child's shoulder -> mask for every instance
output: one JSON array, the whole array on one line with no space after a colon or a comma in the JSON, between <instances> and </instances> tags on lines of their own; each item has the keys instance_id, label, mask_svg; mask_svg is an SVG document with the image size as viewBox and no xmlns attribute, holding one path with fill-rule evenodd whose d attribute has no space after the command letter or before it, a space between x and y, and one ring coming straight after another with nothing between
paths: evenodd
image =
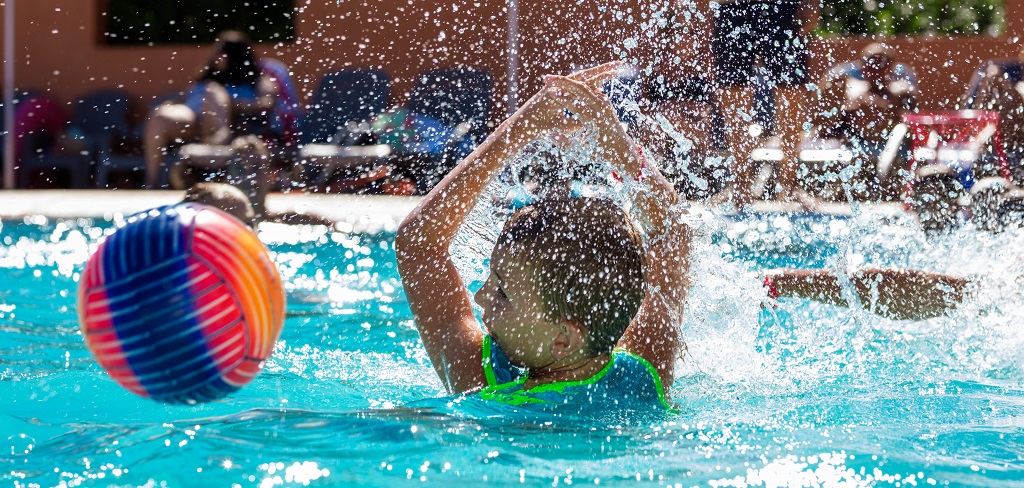
<instances>
[{"instance_id":1,"label":"child's shoulder","mask_svg":"<svg viewBox=\"0 0 1024 488\"><path fill-rule=\"evenodd\" d=\"M617 349L612 353L612 369L606 382L606 389L627 392L634 402L649 404L660 404L667 409L671 408L668 402L665 389L657 370L649 361L640 356L625 350Z\"/></svg>"}]
</instances>

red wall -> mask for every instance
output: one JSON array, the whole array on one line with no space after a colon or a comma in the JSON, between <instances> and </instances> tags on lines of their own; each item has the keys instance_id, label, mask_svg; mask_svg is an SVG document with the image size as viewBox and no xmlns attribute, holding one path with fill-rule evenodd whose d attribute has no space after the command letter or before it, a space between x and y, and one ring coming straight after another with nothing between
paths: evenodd
<instances>
[{"instance_id":1,"label":"red wall","mask_svg":"<svg viewBox=\"0 0 1024 488\"><path fill-rule=\"evenodd\" d=\"M300 88L309 93L324 73L349 66L369 66L386 69L395 80L395 102L401 102L416 73L430 68L469 64L489 70L496 80L495 101L500 105L506 90L506 2L483 0L326 0L300 8L297 17L297 41L289 45L260 45L260 52L290 64ZM119 86L143 99L185 87L206 58L209 46L110 47L101 43L102 17L99 0L38 0L16 3L16 88L45 90L65 104L89 90ZM520 0L521 94L527 95L537 88L538 75L548 72L563 72L575 66L619 58L615 51L628 38L645 38L629 17L641 18L653 3L634 0ZM1024 0L1005 0L1007 34L1001 37L899 38L890 40L905 61L916 67L923 88L921 104L922 108L953 108L977 64L987 58L1016 56L1024 33ZM858 38L834 38L814 41L816 71L833 62L848 59L869 40ZM500 106L494 112L497 118L506 111Z\"/></svg>"}]
</instances>

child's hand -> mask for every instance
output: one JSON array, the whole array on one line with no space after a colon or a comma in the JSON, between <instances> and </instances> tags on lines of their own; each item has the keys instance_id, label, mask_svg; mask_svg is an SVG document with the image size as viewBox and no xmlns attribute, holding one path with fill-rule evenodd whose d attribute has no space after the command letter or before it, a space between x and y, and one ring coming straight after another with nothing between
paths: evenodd
<instances>
[{"instance_id":1,"label":"child's hand","mask_svg":"<svg viewBox=\"0 0 1024 488\"><path fill-rule=\"evenodd\" d=\"M592 70L599 70L592 74L589 70L566 77L551 75L544 76L546 88L551 90L557 98L567 104L566 109L574 115L579 122L589 122L596 123L602 126L612 127L618 124L617 114L607 97L600 92L602 84L616 75L617 66L602 65Z\"/></svg>"},{"instance_id":2,"label":"child's hand","mask_svg":"<svg viewBox=\"0 0 1024 488\"><path fill-rule=\"evenodd\" d=\"M567 78L583 83L595 93L600 93L603 84L617 75L618 71L622 64L620 61L612 61L588 69L582 70L567 76Z\"/></svg>"},{"instance_id":3,"label":"child's hand","mask_svg":"<svg viewBox=\"0 0 1024 488\"><path fill-rule=\"evenodd\" d=\"M569 113L573 104L571 96L561 90L546 83L544 87L519 110L522 115L521 121L533 136L537 136L554 132L565 134L578 131L581 127L580 120Z\"/></svg>"},{"instance_id":4,"label":"child's hand","mask_svg":"<svg viewBox=\"0 0 1024 488\"><path fill-rule=\"evenodd\" d=\"M610 103L600 92L601 86L617 74L621 62L611 62L578 72L566 77L553 75L544 76L545 86L519 109L516 120L522 127L534 136L549 132L570 133L579 130L582 122L596 121L610 113L605 108L611 109Z\"/></svg>"}]
</instances>

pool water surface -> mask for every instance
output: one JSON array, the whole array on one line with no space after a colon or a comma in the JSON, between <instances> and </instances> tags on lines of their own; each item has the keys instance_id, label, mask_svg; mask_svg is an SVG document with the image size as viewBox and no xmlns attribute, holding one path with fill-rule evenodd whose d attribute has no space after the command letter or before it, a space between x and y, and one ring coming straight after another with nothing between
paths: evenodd
<instances>
[{"instance_id":1,"label":"pool water surface","mask_svg":"<svg viewBox=\"0 0 1024 488\"><path fill-rule=\"evenodd\" d=\"M139 398L115 385L85 350L75 315L76 283L90 253L117 224L103 220L29 218L0 224L0 482L17 486L225 486L448 485L454 481L500 485L639 484L658 486L836 486L1020 486L1024 478L1024 330L1020 326L1024 256L1020 231L991 235L967 229L929 240L907 223L866 215L852 218L772 215L726 218L702 215L693 268L693 286L682 331L689 345L670 393L680 412L662 420L639 424L509 415L505 410L446 396L415 331L394 263L393 233L341 233L321 227L261 226L260 235L285 278L289 313L274 355L254 382L228 398L196 406L168 406ZM867 265L909 266L977 277L973 298L949 316L923 321L893 321L861 310L797 300L782 300L778 308L764 307L757 270L770 267L856 267ZM459 266L481 270L482 255L471 255Z\"/></svg>"}]
</instances>

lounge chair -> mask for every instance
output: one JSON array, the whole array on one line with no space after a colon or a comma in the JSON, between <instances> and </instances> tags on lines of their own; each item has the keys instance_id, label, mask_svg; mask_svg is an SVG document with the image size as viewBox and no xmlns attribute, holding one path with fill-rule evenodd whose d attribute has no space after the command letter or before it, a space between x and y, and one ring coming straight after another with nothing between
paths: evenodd
<instances>
[{"instance_id":1,"label":"lounge chair","mask_svg":"<svg viewBox=\"0 0 1024 488\"><path fill-rule=\"evenodd\" d=\"M80 120L86 139L91 141L90 163L95 165L95 186L99 188L109 187L109 178L113 171L122 170L143 173L145 166L141 151L141 133L130 123L134 103L130 95L120 90L100 90L84 96L77 104L83 116ZM132 150L126 152L126 147Z\"/></svg>"},{"instance_id":2,"label":"lounge chair","mask_svg":"<svg viewBox=\"0 0 1024 488\"><path fill-rule=\"evenodd\" d=\"M76 188L85 188L88 184L91 166L96 164L102 167L101 163L111 152L116 142L130 135L128 120L131 108L131 99L127 93L119 90L99 90L85 95L76 102L71 122L63 132L67 145L74 146L76 152L60 153L53 151L40 151L23 157L19 185L26 187L32 174L41 170L63 169L71 172L71 187ZM47 105L44 100L38 98L27 101L43 106Z\"/></svg>"},{"instance_id":3,"label":"lounge chair","mask_svg":"<svg viewBox=\"0 0 1024 488\"><path fill-rule=\"evenodd\" d=\"M421 74L418 78L407 105L409 112L414 115L429 117L451 130L445 143L429 148L408 147L400 159L401 169L411 174L421 192L425 192L444 176L487 132L486 124L490 114L493 83L490 74L485 71L469 67L433 70Z\"/></svg>"},{"instance_id":4,"label":"lounge chair","mask_svg":"<svg viewBox=\"0 0 1024 488\"><path fill-rule=\"evenodd\" d=\"M13 129L14 152L16 160L15 169L20 168L24 161L50 155L54 148L54 140L63 130L67 123L67 116L60 105L41 92L33 90L17 92L14 101L14 124ZM19 170L14 179L16 183L24 187L24 179L17 176L23 172ZM0 143L1 149L7 138L3 137L4 141ZM0 109L4 106L0 102Z\"/></svg>"},{"instance_id":5,"label":"lounge chair","mask_svg":"<svg viewBox=\"0 0 1024 488\"><path fill-rule=\"evenodd\" d=\"M434 70L419 75L407 105L410 112L429 116L450 127L455 127L462 123L468 123L472 126L471 133L486 133L485 125L490 114L492 90L492 78L488 72L469 67Z\"/></svg>"},{"instance_id":6,"label":"lounge chair","mask_svg":"<svg viewBox=\"0 0 1024 488\"><path fill-rule=\"evenodd\" d=\"M356 172L360 184L367 183L365 174L380 175L384 174L377 170L391 153L391 147L381 144L361 144L371 119L385 110L390 98L390 78L385 72L376 70L354 69L334 72L325 76L318 85L313 102L309 105L299 138L298 160L295 169L295 179L302 184L309 182L315 187L324 186L335 171L339 169ZM316 175L307 174L307 167L317 167Z\"/></svg>"}]
</instances>

